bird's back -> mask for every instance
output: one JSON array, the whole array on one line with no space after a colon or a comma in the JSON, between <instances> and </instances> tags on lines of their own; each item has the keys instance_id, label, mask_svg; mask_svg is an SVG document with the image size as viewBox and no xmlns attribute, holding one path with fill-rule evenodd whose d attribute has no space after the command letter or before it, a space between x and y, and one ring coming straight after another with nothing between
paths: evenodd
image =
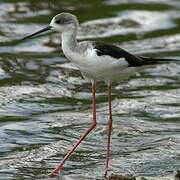
<instances>
[{"instance_id":1,"label":"bird's back","mask_svg":"<svg viewBox=\"0 0 180 180\"><path fill-rule=\"evenodd\" d=\"M97 55L99 56L103 56L107 55L112 57L116 59L123 58L126 60L129 65L129 67L133 67L145 65L153 64L157 62L156 59L147 57L145 57L134 55L121 48L111 44L106 44L99 42L95 42L94 44L94 48L97 49Z\"/></svg>"}]
</instances>

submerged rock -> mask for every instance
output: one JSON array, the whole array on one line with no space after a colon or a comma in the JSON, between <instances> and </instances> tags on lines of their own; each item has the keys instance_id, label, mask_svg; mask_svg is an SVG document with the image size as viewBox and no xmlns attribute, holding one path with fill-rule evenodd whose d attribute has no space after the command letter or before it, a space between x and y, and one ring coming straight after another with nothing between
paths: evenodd
<instances>
[{"instance_id":1,"label":"submerged rock","mask_svg":"<svg viewBox=\"0 0 180 180\"><path fill-rule=\"evenodd\" d=\"M175 175L175 180L180 180L180 170L177 170L176 174Z\"/></svg>"},{"instance_id":2,"label":"submerged rock","mask_svg":"<svg viewBox=\"0 0 180 180\"><path fill-rule=\"evenodd\" d=\"M114 173L112 174L108 177L108 180L136 180L136 178L128 175L125 175L115 174Z\"/></svg>"}]
</instances>

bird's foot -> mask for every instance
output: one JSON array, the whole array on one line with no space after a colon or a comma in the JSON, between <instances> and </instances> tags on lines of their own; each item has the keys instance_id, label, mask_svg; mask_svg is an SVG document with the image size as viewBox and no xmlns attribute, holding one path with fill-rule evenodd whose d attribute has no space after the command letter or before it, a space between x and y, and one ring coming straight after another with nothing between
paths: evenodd
<instances>
[{"instance_id":1,"label":"bird's foot","mask_svg":"<svg viewBox=\"0 0 180 180\"><path fill-rule=\"evenodd\" d=\"M52 172L48 174L50 177L54 177L58 175L59 174L61 170L61 166L57 166Z\"/></svg>"},{"instance_id":2,"label":"bird's foot","mask_svg":"<svg viewBox=\"0 0 180 180\"><path fill-rule=\"evenodd\" d=\"M107 173L108 171L107 167L105 171L104 177L107 178Z\"/></svg>"}]
</instances>

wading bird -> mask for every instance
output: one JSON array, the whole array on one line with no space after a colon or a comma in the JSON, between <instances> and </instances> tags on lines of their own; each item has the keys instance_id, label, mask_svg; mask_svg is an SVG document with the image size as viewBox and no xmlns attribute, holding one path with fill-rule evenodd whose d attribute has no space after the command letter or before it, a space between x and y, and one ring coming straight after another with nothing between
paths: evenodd
<instances>
[{"instance_id":1,"label":"wading bird","mask_svg":"<svg viewBox=\"0 0 180 180\"><path fill-rule=\"evenodd\" d=\"M126 78L132 73L138 71L139 67L154 64L165 59L158 59L134 55L114 45L106 43L93 41L87 41L77 42L76 38L78 29L78 21L76 16L72 14L68 13L60 13L54 17L51 21L49 26L33 34L22 39L25 40L33 36L46 31L54 30L60 33L61 37L62 50L65 55L81 72L83 76L91 80L92 86L92 100L93 116L92 123L90 127L80 138L69 151L64 157L61 162L57 165L53 172L48 175L53 176L58 174L61 170L63 165L67 159L71 156L78 146L86 137L96 126L96 99L95 95L96 89L96 81L104 81L108 86L109 110L108 133L108 137L106 157L105 170L105 176L107 176L108 167L110 156L110 148L112 125L112 112L111 103L112 99L111 94L111 82L115 81L119 82Z\"/></svg>"}]
</instances>

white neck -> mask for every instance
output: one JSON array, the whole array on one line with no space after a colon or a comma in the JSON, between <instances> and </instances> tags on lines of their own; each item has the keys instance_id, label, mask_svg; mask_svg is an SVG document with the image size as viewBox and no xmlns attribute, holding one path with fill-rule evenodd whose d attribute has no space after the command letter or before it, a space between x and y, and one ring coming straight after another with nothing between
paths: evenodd
<instances>
[{"instance_id":1,"label":"white neck","mask_svg":"<svg viewBox=\"0 0 180 180\"><path fill-rule=\"evenodd\" d=\"M69 52L77 52L78 50L77 42L76 39L77 31L75 30L73 31L71 31L63 32L61 38L62 36L62 48L64 53L67 57L69 56Z\"/></svg>"}]
</instances>

